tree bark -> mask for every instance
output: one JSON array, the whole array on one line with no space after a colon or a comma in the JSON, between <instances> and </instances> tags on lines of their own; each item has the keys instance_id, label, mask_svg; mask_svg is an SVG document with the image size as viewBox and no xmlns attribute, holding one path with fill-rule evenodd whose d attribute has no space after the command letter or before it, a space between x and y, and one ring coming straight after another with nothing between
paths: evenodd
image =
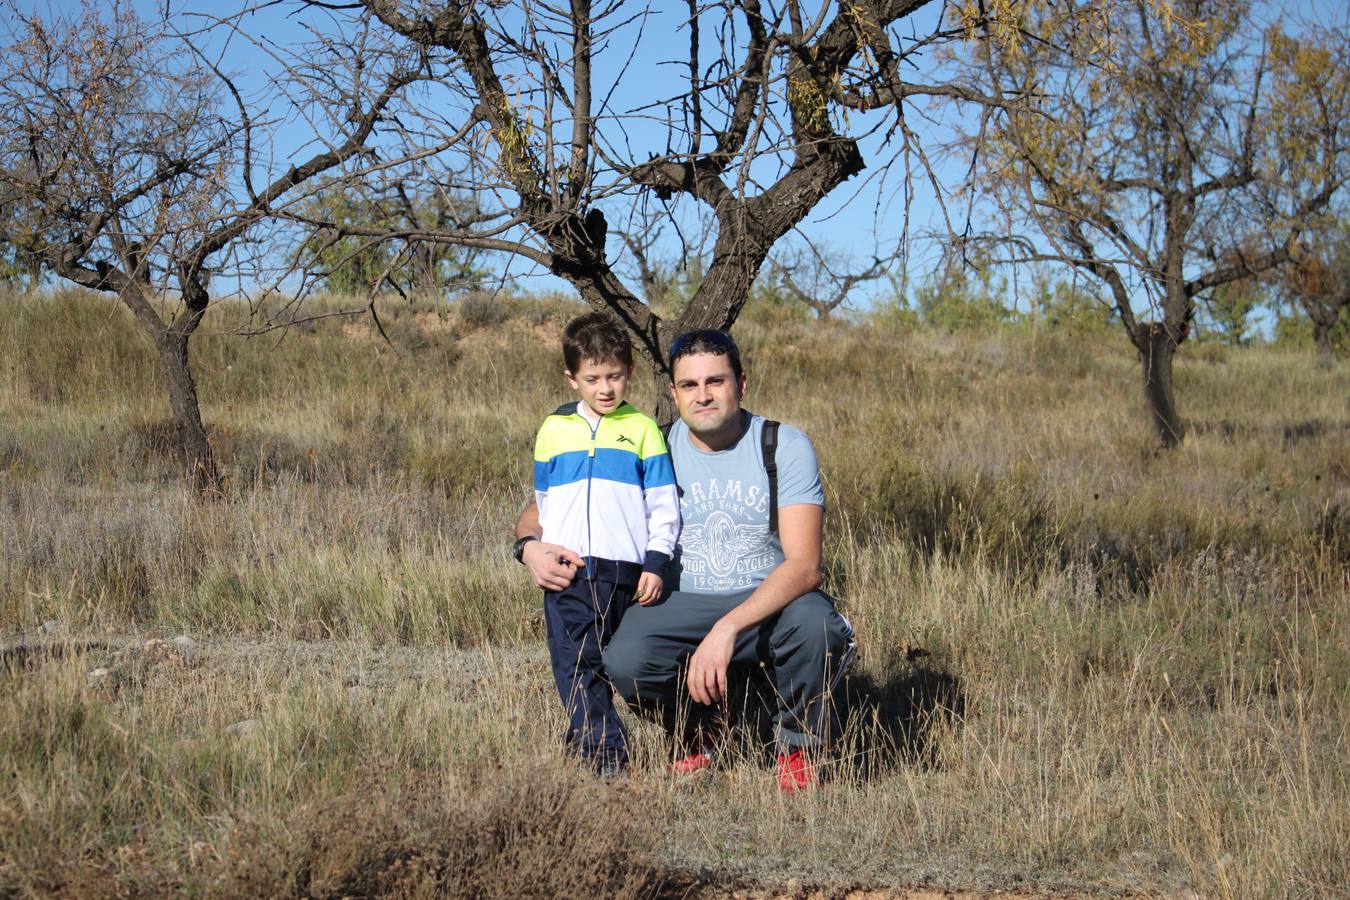
<instances>
[{"instance_id":1,"label":"tree bark","mask_svg":"<svg viewBox=\"0 0 1350 900\"><path fill-rule=\"evenodd\" d=\"M658 376L655 407L653 411L653 417L656 422L663 426L669 423L673 423L678 417L678 410L669 390L669 383Z\"/></svg>"},{"instance_id":2,"label":"tree bark","mask_svg":"<svg viewBox=\"0 0 1350 900\"><path fill-rule=\"evenodd\" d=\"M1334 356L1334 348L1331 338L1331 324L1313 319L1313 338L1318 357L1322 359L1329 359Z\"/></svg>"},{"instance_id":3,"label":"tree bark","mask_svg":"<svg viewBox=\"0 0 1350 900\"><path fill-rule=\"evenodd\" d=\"M1185 432L1175 407L1173 380L1173 362L1178 345L1161 323L1143 323L1135 342L1139 352L1142 371L1145 397L1160 446L1164 449L1171 449L1181 444Z\"/></svg>"},{"instance_id":4,"label":"tree bark","mask_svg":"<svg viewBox=\"0 0 1350 900\"><path fill-rule=\"evenodd\" d=\"M201 419L194 377L189 363L189 340L205 314L210 297L200 281L181 277L183 308L176 318L167 323L154 308L152 287L142 279L129 278L120 272L106 267L97 282L86 285L101 290L116 289L121 300L131 311L159 353L165 376L180 456L189 487L198 495L212 495L219 491L219 477L205 427Z\"/></svg>"},{"instance_id":5,"label":"tree bark","mask_svg":"<svg viewBox=\"0 0 1350 900\"><path fill-rule=\"evenodd\" d=\"M194 378L190 367L188 354L190 333L169 330L160 333L155 340L164 368L181 458L191 489L198 494L211 494L219 489L219 476L206 430L201 418Z\"/></svg>"},{"instance_id":6,"label":"tree bark","mask_svg":"<svg viewBox=\"0 0 1350 900\"><path fill-rule=\"evenodd\" d=\"M1303 307L1312 324L1314 344L1318 357L1325 360L1335 356L1335 349L1332 333L1345 306L1344 297L1339 297L1340 302L1322 302L1311 298L1304 300Z\"/></svg>"}]
</instances>

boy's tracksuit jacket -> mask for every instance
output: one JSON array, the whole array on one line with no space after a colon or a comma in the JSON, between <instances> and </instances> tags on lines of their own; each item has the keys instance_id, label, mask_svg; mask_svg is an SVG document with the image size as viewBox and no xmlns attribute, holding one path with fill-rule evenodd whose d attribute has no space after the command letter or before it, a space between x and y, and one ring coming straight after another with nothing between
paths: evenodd
<instances>
[{"instance_id":1,"label":"boy's tracksuit jacket","mask_svg":"<svg viewBox=\"0 0 1350 900\"><path fill-rule=\"evenodd\" d=\"M534 460L534 485L543 541L562 545L581 556L636 564L644 571L660 573L674 551L679 529L679 507L673 465L657 424L625 401L593 425L578 410L579 401L564 404L545 420L537 435Z\"/></svg>"}]
</instances>

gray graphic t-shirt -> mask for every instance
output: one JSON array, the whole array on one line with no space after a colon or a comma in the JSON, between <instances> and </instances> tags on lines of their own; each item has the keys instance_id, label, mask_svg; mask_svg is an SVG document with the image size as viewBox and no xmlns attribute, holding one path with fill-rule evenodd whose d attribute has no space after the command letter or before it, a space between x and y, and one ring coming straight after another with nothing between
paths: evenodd
<instances>
[{"instance_id":1,"label":"gray graphic t-shirt","mask_svg":"<svg viewBox=\"0 0 1350 900\"><path fill-rule=\"evenodd\" d=\"M667 586L673 589L703 593L737 593L757 586L784 559L779 538L768 531L768 478L763 466L761 440L764 418L751 415L750 426L734 446L719 452L703 452L692 445L686 425L678 419L670 431L669 446L679 488L682 526L677 553L667 572ZM776 453L779 507L805 503L825 505L814 448L804 433L785 423L780 427Z\"/></svg>"}]
</instances>

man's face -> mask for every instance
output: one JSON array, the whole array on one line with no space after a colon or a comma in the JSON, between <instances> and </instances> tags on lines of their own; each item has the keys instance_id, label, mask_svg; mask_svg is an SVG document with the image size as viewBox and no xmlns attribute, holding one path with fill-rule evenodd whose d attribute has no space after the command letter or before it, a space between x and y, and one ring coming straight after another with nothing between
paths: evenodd
<instances>
[{"instance_id":1,"label":"man's face","mask_svg":"<svg viewBox=\"0 0 1350 900\"><path fill-rule=\"evenodd\" d=\"M672 394L681 417L694 435L713 437L725 431L735 429L739 433L740 402L747 384L743 375L738 381L734 374L729 357L715 354L690 354L677 359L673 375Z\"/></svg>"},{"instance_id":2,"label":"man's face","mask_svg":"<svg viewBox=\"0 0 1350 900\"><path fill-rule=\"evenodd\" d=\"M603 416L615 410L623 400L631 373L631 367L617 360L588 360L581 360L576 372L564 371L569 384L577 393L581 401L597 415Z\"/></svg>"}]
</instances>

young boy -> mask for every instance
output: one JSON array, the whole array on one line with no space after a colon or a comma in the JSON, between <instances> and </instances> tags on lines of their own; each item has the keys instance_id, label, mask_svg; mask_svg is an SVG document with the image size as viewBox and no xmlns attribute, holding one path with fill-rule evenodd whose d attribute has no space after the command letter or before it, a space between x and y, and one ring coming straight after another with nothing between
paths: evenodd
<instances>
[{"instance_id":1,"label":"young boy","mask_svg":"<svg viewBox=\"0 0 1350 900\"><path fill-rule=\"evenodd\" d=\"M570 321L563 334L564 376L579 399L562 406L545 420L537 435L534 460L534 482L542 541L561 545L578 554L586 563L566 589L544 594L546 630L554 677L569 719L565 742L603 777L620 774L627 765L626 734L616 712L610 684L604 673L601 654L632 600L648 605L662 596L662 570L674 551L679 525L677 492L669 454L657 424L623 400L633 366L631 344L622 324L599 311ZM516 541L517 560L532 536Z\"/></svg>"}]
</instances>

